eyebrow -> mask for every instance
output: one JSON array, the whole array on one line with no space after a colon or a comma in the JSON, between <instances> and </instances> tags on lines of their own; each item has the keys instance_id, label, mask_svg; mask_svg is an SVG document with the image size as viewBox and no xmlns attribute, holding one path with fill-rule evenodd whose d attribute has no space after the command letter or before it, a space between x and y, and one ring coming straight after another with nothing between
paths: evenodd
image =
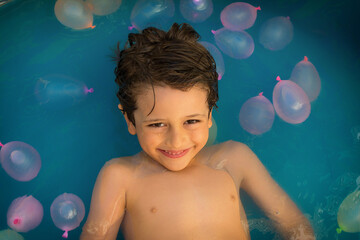
<instances>
[{"instance_id":1,"label":"eyebrow","mask_svg":"<svg viewBox=\"0 0 360 240\"><path fill-rule=\"evenodd\" d=\"M192 114L187 116L186 117L186 118L201 117L207 117L207 115L203 114ZM166 119L149 119L144 121L142 121L146 123L147 122L154 122L163 121Z\"/></svg>"}]
</instances>

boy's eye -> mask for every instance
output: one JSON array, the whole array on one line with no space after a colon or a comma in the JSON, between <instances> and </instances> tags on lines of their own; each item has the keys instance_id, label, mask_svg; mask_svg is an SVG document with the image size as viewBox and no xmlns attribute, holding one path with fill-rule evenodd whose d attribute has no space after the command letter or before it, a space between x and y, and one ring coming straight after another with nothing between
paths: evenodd
<instances>
[{"instance_id":1,"label":"boy's eye","mask_svg":"<svg viewBox=\"0 0 360 240\"><path fill-rule=\"evenodd\" d=\"M200 122L200 120L192 119L191 120L187 120L186 123L187 124L194 124Z\"/></svg>"},{"instance_id":2,"label":"boy's eye","mask_svg":"<svg viewBox=\"0 0 360 240\"><path fill-rule=\"evenodd\" d=\"M152 123L154 124L150 124L147 126L152 127L162 127L165 125L162 123Z\"/></svg>"}]
</instances>

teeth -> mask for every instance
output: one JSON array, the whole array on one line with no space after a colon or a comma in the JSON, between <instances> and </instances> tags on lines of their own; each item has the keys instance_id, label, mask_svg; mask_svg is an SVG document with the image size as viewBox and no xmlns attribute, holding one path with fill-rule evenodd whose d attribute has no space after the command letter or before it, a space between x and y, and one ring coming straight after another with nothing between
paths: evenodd
<instances>
[{"instance_id":1,"label":"teeth","mask_svg":"<svg viewBox=\"0 0 360 240\"><path fill-rule=\"evenodd\" d=\"M177 155L182 153L183 152L185 151L173 152L171 152L164 150L165 152L171 155Z\"/></svg>"}]
</instances>

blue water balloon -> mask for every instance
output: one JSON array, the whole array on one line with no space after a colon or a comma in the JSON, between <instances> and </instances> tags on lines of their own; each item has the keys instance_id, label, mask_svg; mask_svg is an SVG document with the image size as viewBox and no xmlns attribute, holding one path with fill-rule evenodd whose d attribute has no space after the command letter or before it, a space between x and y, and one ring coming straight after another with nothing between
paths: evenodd
<instances>
[{"instance_id":1,"label":"blue water balloon","mask_svg":"<svg viewBox=\"0 0 360 240\"><path fill-rule=\"evenodd\" d=\"M212 30L212 32L214 35L216 43L222 52L231 57L237 59L245 59L251 56L254 50L254 42L251 36L247 32L243 31L232 31L226 28L222 28L216 31Z\"/></svg>"},{"instance_id":2,"label":"blue water balloon","mask_svg":"<svg viewBox=\"0 0 360 240\"><path fill-rule=\"evenodd\" d=\"M19 197L13 200L11 204L8 209L7 216L7 223L9 227L18 232L27 232L37 227L41 222L43 218L43 207L41 203L36 199L32 195L28 196L24 195L26 196Z\"/></svg>"},{"instance_id":3,"label":"blue water balloon","mask_svg":"<svg viewBox=\"0 0 360 240\"><path fill-rule=\"evenodd\" d=\"M284 17L278 16L280 17L275 17L270 19L263 23L260 29L259 36L259 42L266 48L273 51L281 50L285 47L292 41L293 37L293 26L291 22L289 17Z\"/></svg>"},{"instance_id":4,"label":"blue water balloon","mask_svg":"<svg viewBox=\"0 0 360 240\"><path fill-rule=\"evenodd\" d=\"M213 57L216 63L216 70L218 74L218 80L222 79L223 74L224 76L225 70L225 66L224 62L223 57L219 49L214 45L208 42L204 41L199 41L199 43L203 45L210 53Z\"/></svg>"},{"instance_id":5,"label":"blue water balloon","mask_svg":"<svg viewBox=\"0 0 360 240\"><path fill-rule=\"evenodd\" d=\"M82 0L57 0L54 7L55 15L59 22L66 26L77 30L89 28L94 28L93 23L93 17L91 9L92 7L87 3Z\"/></svg>"},{"instance_id":6,"label":"blue water balloon","mask_svg":"<svg viewBox=\"0 0 360 240\"><path fill-rule=\"evenodd\" d=\"M41 159L39 154L35 148L28 144L23 142L17 141L13 141L3 145L0 143L1 148L0 155L0 159L2 167L7 173L10 176L16 180L21 181L29 181L36 177L40 171L41 165Z\"/></svg>"},{"instance_id":7,"label":"blue water balloon","mask_svg":"<svg viewBox=\"0 0 360 240\"><path fill-rule=\"evenodd\" d=\"M298 84L305 92L308 96L310 101L314 101L319 95L321 88L321 81L318 73L314 65L310 62L306 56L305 55L304 60L303 60L297 63L292 71L290 79L294 82Z\"/></svg>"},{"instance_id":8,"label":"blue water balloon","mask_svg":"<svg viewBox=\"0 0 360 240\"><path fill-rule=\"evenodd\" d=\"M247 3L243 2L235 2L226 6L222 11L220 17L222 23L224 27L233 31L241 31L249 28L253 26L257 17L257 11L260 10L260 7L255 7Z\"/></svg>"},{"instance_id":9,"label":"blue water balloon","mask_svg":"<svg viewBox=\"0 0 360 240\"><path fill-rule=\"evenodd\" d=\"M175 8L173 0L138 0L132 10L130 18L132 26L129 27L129 30L135 28L140 31L148 27L156 27L164 30L168 29L172 22L170 19L174 16Z\"/></svg>"},{"instance_id":10,"label":"blue water balloon","mask_svg":"<svg viewBox=\"0 0 360 240\"><path fill-rule=\"evenodd\" d=\"M213 5L212 0L180 0L180 11L183 17L187 20L194 23L199 23L204 21L211 16L211 15L213 11Z\"/></svg>"},{"instance_id":11,"label":"blue water balloon","mask_svg":"<svg viewBox=\"0 0 360 240\"><path fill-rule=\"evenodd\" d=\"M122 0L86 0L85 2L89 4L94 15L107 15L117 11L120 6L122 2Z\"/></svg>"},{"instance_id":12,"label":"blue water balloon","mask_svg":"<svg viewBox=\"0 0 360 240\"><path fill-rule=\"evenodd\" d=\"M36 83L35 88L35 95L37 99L41 106L56 110L60 109L64 109L70 107L79 103L83 101L88 94L93 92L92 88L88 89L86 85L82 82L68 76L60 75L51 75L40 78Z\"/></svg>"},{"instance_id":13,"label":"blue water balloon","mask_svg":"<svg viewBox=\"0 0 360 240\"><path fill-rule=\"evenodd\" d=\"M240 124L244 130L252 134L256 135L260 135L270 130L273 124L275 115L274 108L270 101L260 93L259 95L251 98L246 101L242 106L240 110L239 118Z\"/></svg>"},{"instance_id":14,"label":"blue water balloon","mask_svg":"<svg viewBox=\"0 0 360 240\"><path fill-rule=\"evenodd\" d=\"M308 97L301 87L295 83L289 80L281 80L280 77L277 77L277 81L279 81L274 88L273 93L273 104L276 112L280 118L289 123L296 124L304 122L308 118L310 114L311 109L310 102Z\"/></svg>"},{"instance_id":15,"label":"blue water balloon","mask_svg":"<svg viewBox=\"0 0 360 240\"><path fill-rule=\"evenodd\" d=\"M77 195L69 193L63 193L56 198L52 203L50 209L51 216L54 223L58 228L64 231L62 237L67 238L68 236L68 232L78 227L83 219L85 215L85 207L83 202Z\"/></svg>"}]
</instances>

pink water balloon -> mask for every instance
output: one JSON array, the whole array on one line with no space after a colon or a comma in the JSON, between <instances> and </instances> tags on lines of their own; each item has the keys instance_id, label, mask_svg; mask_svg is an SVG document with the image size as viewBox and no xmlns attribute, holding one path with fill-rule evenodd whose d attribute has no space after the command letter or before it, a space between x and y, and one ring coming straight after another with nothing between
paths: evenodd
<instances>
[{"instance_id":1,"label":"pink water balloon","mask_svg":"<svg viewBox=\"0 0 360 240\"><path fill-rule=\"evenodd\" d=\"M214 35L216 43L222 52L231 57L237 59L245 59L251 56L254 50L254 43L253 39L247 32L243 31L232 31L226 28L222 28L216 31L212 30L212 32Z\"/></svg>"},{"instance_id":2,"label":"pink water balloon","mask_svg":"<svg viewBox=\"0 0 360 240\"><path fill-rule=\"evenodd\" d=\"M9 227L18 232L27 232L37 227L41 223L43 216L43 208L40 202L32 196L25 196L17 198L13 200L8 210L7 215L7 223Z\"/></svg>"},{"instance_id":3,"label":"pink water balloon","mask_svg":"<svg viewBox=\"0 0 360 240\"><path fill-rule=\"evenodd\" d=\"M203 22L210 17L213 11L213 5L212 0L180 0L180 11L183 17L189 21L194 23L198 23Z\"/></svg>"},{"instance_id":4,"label":"pink water balloon","mask_svg":"<svg viewBox=\"0 0 360 240\"><path fill-rule=\"evenodd\" d=\"M308 97L301 87L295 83L289 80L281 80L280 77L276 77L278 82L274 88L273 93L273 104L276 112L280 118L286 122L294 124L298 124L303 122L309 117L311 110L310 102Z\"/></svg>"},{"instance_id":5,"label":"pink water balloon","mask_svg":"<svg viewBox=\"0 0 360 240\"><path fill-rule=\"evenodd\" d=\"M64 25L73 29L79 30L89 28L94 28L93 23L93 17L90 5L82 0L57 0L54 9L56 18Z\"/></svg>"},{"instance_id":6,"label":"pink water balloon","mask_svg":"<svg viewBox=\"0 0 360 240\"><path fill-rule=\"evenodd\" d=\"M41 159L39 154L35 148L28 144L23 142L17 141L7 143L4 145L0 143L1 148L0 155L0 159L2 167L7 173L10 176L16 180L25 182L31 180L37 176L40 170L41 166Z\"/></svg>"},{"instance_id":7,"label":"pink water balloon","mask_svg":"<svg viewBox=\"0 0 360 240\"><path fill-rule=\"evenodd\" d=\"M318 72L313 64L309 61L307 57L305 55L304 60L303 60L297 63L292 71L290 79L294 82L298 84L305 92L308 95L310 102L314 101L319 95L321 88L321 81Z\"/></svg>"},{"instance_id":8,"label":"pink water balloon","mask_svg":"<svg viewBox=\"0 0 360 240\"><path fill-rule=\"evenodd\" d=\"M275 114L273 106L269 100L261 93L259 95L251 98L246 101L242 106L240 110L239 118L240 124L244 130L252 134L256 135L260 135L268 131L272 128L273 122L274 122Z\"/></svg>"},{"instance_id":9,"label":"pink water balloon","mask_svg":"<svg viewBox=\"0 0 360 240\"><path fill-rule=\"evenodd\" d=\"M263 23L260 29L259 36L259 42L266 48L270 50L275 51L280 50L284 48L292 41L293 37L293 26L291 22L289 17L283 17L275 17L270 19Z\"/></svg>"},{"instance_id":10,"label":"pink water balloon","mask_svg":"<svg viewBox=\"0 0 360 240\"><path fill-rule=\"evenodd\" d=\"M234 2L225 7L222 11L220 16L221 20L222 23L224 27L233 31L241 31L249 28L253 26L256 20L257 16L257 11L262 9L259 8L261 7L255 7L247 3L243 2Z\"/></svg>"},{"instance_id":11,"label":"pink water balloon","mask_svg":"<svg viewBox=\"0 0 360 240\"><path fill-rule=\"evenodd\" d=\"M208 42L204 41L199 41L199 43L203 45L210 53L213 57L216 63L216 70L218 74L218 80L221 80L225 72L225 66L224 62L223 57L219 49L214 45Z\"/></svg>"},{"instance_id":12,"label":"pink water balloon","mask_svg":"<svg viewBox=\"0 0 360 240\"><path fill-rule=\"evenodd\" d=\"M69 193L65 193L60 195L55 199L51 205L50 209L51 215L53 221L56 226L64 231L62 237L67 238L68 236L68 232L78 227L83 219L85 215L85 207L83 202L77 195Z\"/></svg>"},{"instance_id":13,"label":"pink water balloon","mask_svg":"<svg viewBox=\"0 0 360 240\"><path fill-rule=\"evenodd\" d=\"M4 229L6 230L1 230L0 233L0 239L5 240L24 240L24 238L18 233L17 232L10 229Z\"/></svg>"},{"instance_id":14,"label":"pink water balloon","mask_svg":"<svg viewBox=\"0 0 360 240\"><path fill-rule=\"evenodd\" d=\"M87 0L84 2L88 3L93 14L102 16L104 15L108 15L118 10L122 2L122 0Z\"/></svg>"},{"instance_id":15,"label":"pink water balloon","mask_svg":"<svg viewBox=\"0 0 360 240\"><path fill-rule=\"evenodd\" d=\"M175 8L173 0L138 0L132 10L130 18L132 26L129 27L129 31L135 28L140 31L148 27L156 27L162 29L166 29L171 23L170 19L174 16Z\"/></svg>"}]
</instances>

